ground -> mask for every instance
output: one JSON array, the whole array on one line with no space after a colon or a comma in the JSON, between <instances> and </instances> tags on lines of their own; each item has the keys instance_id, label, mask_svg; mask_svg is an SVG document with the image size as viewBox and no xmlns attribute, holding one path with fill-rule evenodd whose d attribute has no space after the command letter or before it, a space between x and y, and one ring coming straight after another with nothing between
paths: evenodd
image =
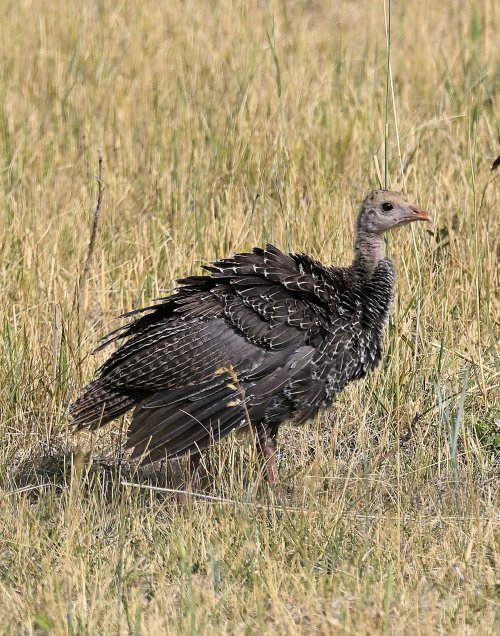
<instances>
[{"instance_id":1,"label":"ground","mask_svg":"<svg viewBox=\"0 0 500 636\"><path fill-rule=\"evenodd\" d=\"M69 2L24 0L0 5L0 286L0 631L6 634L490 634L500 630L498 466L500 442L498 248L499 173L489 170L499 151L500 9L497 2L392 2L389 73L383 1L275 1ZM208 498L176 496L147 486L182 488L182 469L175 465L140 468L121 452L126 419L93 436L75 434L67 424L67 406L107 354L90 355L103 334L120 324L115 317L168 291L179 277L198 270L202 262L271 241L284 249L304 251L326 263L346 264L352 257L353 223L363 195L380 184L407 191L411 200L434 214L434 226L402 228L389 239L387 248L398 269L397 293L383 363L367 380L347 388L334 408L300 430L284 427L280 438L280 487L273 493L262 483L251 440L231 439L207 455L192 489ZM96 203L99 151L103 158L103 203L87 281L79 291Z\"/></svg>"}]
</instances>

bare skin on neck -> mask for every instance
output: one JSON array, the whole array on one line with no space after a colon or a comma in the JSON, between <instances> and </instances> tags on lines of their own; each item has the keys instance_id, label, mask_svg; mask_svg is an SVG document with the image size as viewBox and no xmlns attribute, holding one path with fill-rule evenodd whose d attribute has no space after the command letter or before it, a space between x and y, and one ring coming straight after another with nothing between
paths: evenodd
<instances>
[{"instance_id":1,"label":"bare skin on neck","mask_svg":"<svg viewBox=\"0 0 500 636\"><path fill-rule=\"evenodd\" d=\"M354 265L357 266L365 272L369 274L373 273L379 262L385 258L385 246L383 237L376 234L367 233L360 231L357 236L354 251Z\"/></svg>"}]
</instances>

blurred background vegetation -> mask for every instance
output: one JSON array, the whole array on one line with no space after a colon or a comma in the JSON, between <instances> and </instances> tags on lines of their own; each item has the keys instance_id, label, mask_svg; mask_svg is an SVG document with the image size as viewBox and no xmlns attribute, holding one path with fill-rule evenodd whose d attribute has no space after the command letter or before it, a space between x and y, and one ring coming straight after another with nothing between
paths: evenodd
<instances>
[{"instance_id":1,"label":"blurred background vegetation","mask_svg":"<svg viewBox=\"0 0 500 636\"><path fill-rule=\"evenodd\" d=\"M387 66L386 7L382 0L201 1L2 1L0 7L0 415L0 628L5 634L228 633L493 633L498 622L498 458L500 453L498 256L500 189L490 166L499 153L500 8L497 2L403 1L391 3L391 73ZM102 335L119 324L114 317L170 290L178 277L198 269L202 262L269 241L337 265L351 260L354 219L365 192L378 185L375 157L389 189L401 189L436 218L433 229L411 228L395 235L387 247L398 268L397 296L383 365L368 381L348 388L334 409L303 429L283 430L280 467L288 498L284 508L262 487L247 444L232 439L207 457L205 491L237 503L194 501L182 506L160 493L120 486L120 479L143 479L121 456L122 422L93 438L74 435L67 425L66 407L80 385L90 380L102 357L89 355ZM90 275L81 303L76 301L96 201L99 148L104 158L104 201Z\"/></svg>"}]
</instances>

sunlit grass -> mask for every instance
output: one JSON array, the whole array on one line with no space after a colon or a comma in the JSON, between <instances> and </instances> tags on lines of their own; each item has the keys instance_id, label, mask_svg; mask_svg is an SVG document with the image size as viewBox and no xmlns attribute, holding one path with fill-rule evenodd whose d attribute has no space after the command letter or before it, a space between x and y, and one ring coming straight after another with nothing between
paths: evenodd
<instances>
[{"instance_id":1,"label":"sunlit grass","mask_svg":"<svg viewBox=\"0 0 500 636\"><path fill-rule=\"evenodd\" d=\"M494 633L498 615L499 289L498 270L500 189L488 167L499 153L499 10L497 3L393 2L391 20L392 84L387 85L387 52L383 2L200 2L34 2L0 3L0 283L3 301L0 310L0 625L3 633L91 634L238 633ZM398 268L397 294L383 365L367 381L347 388L332 411L302 429L282 428L279 463L283 485L277 500L262 486L250 443L233 439L210 452L203 465L200 492L236 503L190 500L183 506L164 493L119 486L121 481L142 482L149 476L122 457L123 421L92 437L76 436L67 426L66 405L105 357L89 355L120 313L148 303L205 261L269 241L337 265L350 261L356 210L366 191L377 185L374 154L384 177L386 124L388 188L407 188L410 198L435 215L433 230L405 228L391 238L389 250ZM95 207L99 148L104 156L104 204L84 302L75 302ZM149 482L165 485L164 469L154 468ZM166 485L180 486L176 466L171 466Z\"/></svg>"}]
</instances>

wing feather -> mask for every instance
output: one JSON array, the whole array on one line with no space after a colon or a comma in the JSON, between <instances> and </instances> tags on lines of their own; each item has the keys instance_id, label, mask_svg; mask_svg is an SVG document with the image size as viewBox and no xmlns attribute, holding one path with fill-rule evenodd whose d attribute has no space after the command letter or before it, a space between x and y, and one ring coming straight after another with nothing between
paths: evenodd
<instances>
[{"instance_id":1,"label":"wing feather","mask_svg":"<svg viewBox=\"0 0 500 636\"><path fill-rule=\"evenodd\" d=\"M324 380L309 393L296 382L312 363L314 355L324 356L321 346L331 326L332 303L341 297L341 287L345 282L339 269L334 272L303 255L286 255L269 243L265 248L215 261L205 268L207 274L187 277L179 281L180 287L169 297L147 309L145 314L112 333L107 342L126 339L100 370L96 386L132 396L129 401L135 408L127 442L135 457L146 455L147 462L164 456L177 456L194 449L202 449L247 423L248 412L255 425L266 426L266 417L284 417L291 398L299 396L304 399L303 410L311 411L310 401L321 399ZM101 420L106 421L121 409L121 404L117 397ZM227 374L218 375L217 370L231 366L238 377L238 389ZM92 390L85 398L92 402ZM86 422L90 426L99 426L98 422Z\"/></svg>"}]
</instances>

